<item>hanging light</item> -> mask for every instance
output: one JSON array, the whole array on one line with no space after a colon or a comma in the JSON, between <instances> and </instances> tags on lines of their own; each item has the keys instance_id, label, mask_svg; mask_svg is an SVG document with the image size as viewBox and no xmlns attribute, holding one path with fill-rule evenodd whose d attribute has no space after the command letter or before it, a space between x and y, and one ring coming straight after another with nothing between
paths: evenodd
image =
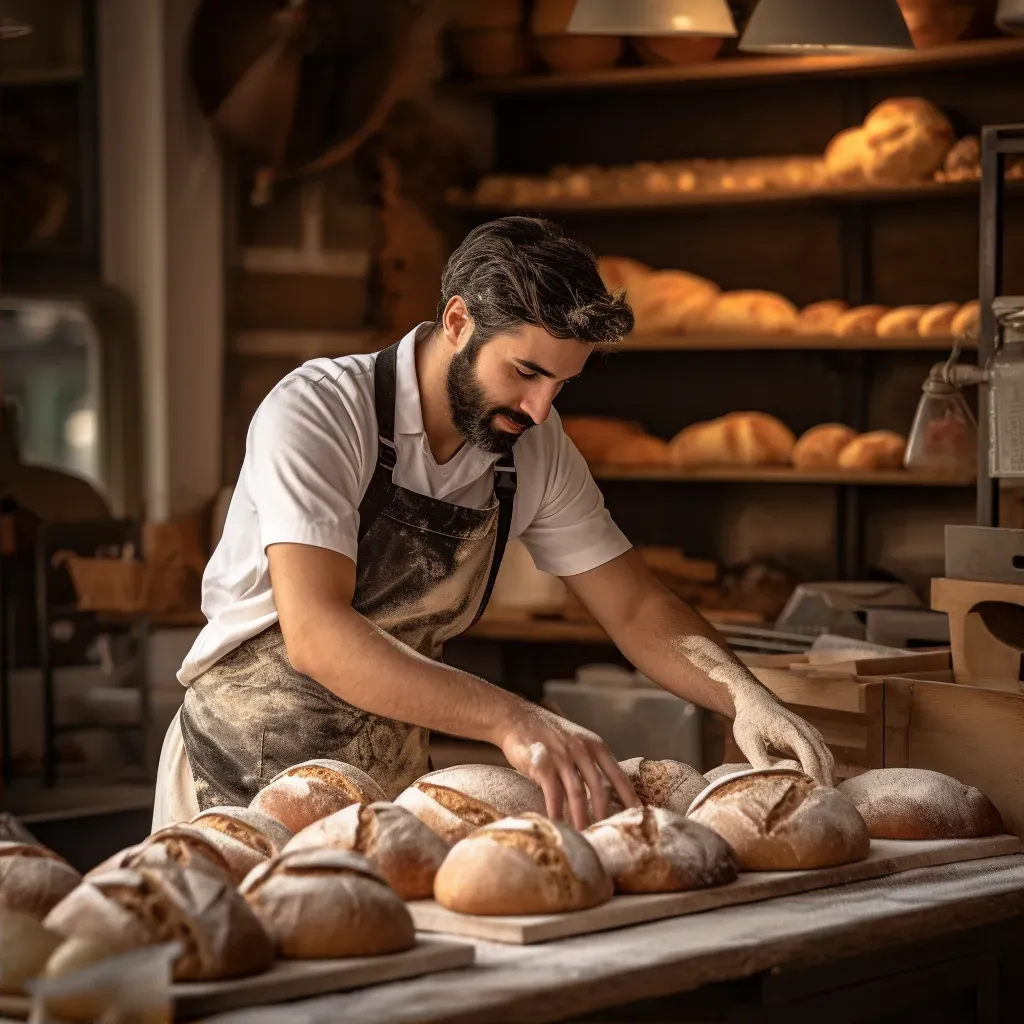
<instances>
[{"instance_id":1,"label":"hanging light","mask_svg":"<svg viewBox=\"0 0 1024 1024\"><path fill-rule=\"evenodd\" d=\"M752 13L739 46L742 51L767 53L806 50L826 50L844 52L867 50L913 49L914 45L907 26L896 0L761 0Z\"/></svg>"},{"instance_id":2,"label":"hanging light","mask_svg":"<svg viewBox=\"0 0 1024 1024\"><path fill-rule=\"evenodd\" d=\"M4 41L23 37L29 35L33 31L33 27L29 24L19 21L7 16L0 15L0 41Z\"/></svg>"},{"instance_id":3,"label":"hanging light","mask_svg":"<svg viewBox=\"0 0 1024 1024\"><path fill-rule=\"evenodd\" d=\"M678 35L726 37L738 35L727 0L577 0L567 28L568 33L629 36Z\"/></svg>"}]
</instances>

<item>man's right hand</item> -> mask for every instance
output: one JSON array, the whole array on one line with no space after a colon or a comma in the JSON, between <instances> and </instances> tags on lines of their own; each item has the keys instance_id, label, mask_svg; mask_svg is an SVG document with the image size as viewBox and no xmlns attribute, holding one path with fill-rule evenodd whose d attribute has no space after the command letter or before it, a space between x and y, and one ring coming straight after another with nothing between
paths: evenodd
<instances>
[{"instance_id":1,"label":"man's right hand","mask_svg":"<svg viewBox=\"0 0 1024 1024\"><path fill-rule=\"evenodd\" d=\"M599 736L537 705L522 701L516 709L498 744L511 765L534 781L544 792L548 816L554 819L562 818L567 800L574 826L581 830L590 823L587 795L588 789L594 821L607 817L609 809L609 784L625 807L639 806L639 800L608 747Z\"/></svg>"}]
</instances>

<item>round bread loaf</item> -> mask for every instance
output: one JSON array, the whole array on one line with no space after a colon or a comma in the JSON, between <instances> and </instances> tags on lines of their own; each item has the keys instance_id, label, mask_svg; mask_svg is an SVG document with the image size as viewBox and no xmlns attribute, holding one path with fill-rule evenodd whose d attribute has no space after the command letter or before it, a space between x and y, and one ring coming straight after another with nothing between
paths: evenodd
<instances>
[{"instance_id":1,"label":"round bread loaf","mask_svg":"<svg viewBox=\"0 0 1024 1024\"><path fill-rule=\"evenodd\" d=\"M802 470L825 469L833 469L837 467L840 452L857 436L856 431L846 425L835 423L826 423L812 428L806 432L797 440L792 453L792 463L794 468Z\"/></svg>"},{"instance_id":2,"label":"round bread loaf","mask_svg":"<svg viewBox=\"0 0 1024 1024\"><path fill-rule=\"evenodd\" d=\"M813 335L827 335L832 334L839 319L849 308L847 303L841 300L825 300L805 306L799 314L795 329L798 334Z\"/></svg>"},{"instance_id":3,"label":"round bread loaf","mask_svg":"<svg viewBox=\"0 0 1024 1024\"><path fill-rule=\"evenodd\" d=\"M697 467L707 465L789 465L795 440L793 432L776 418L760 412L737 412L713 421L694 424L681 430L670 442L670 458L673 464L682 467Z\"/></svg>"},{"instance_id":4,"label":"round bread loaf","mask_svg":"<svg viewBox=\"0 0 1024 1024\"><path fill-rule=\"evenodd\" d=\"M293 833L277 819L254 809L243 807L223 806L208 809L192 819L189 825L202 831L214 844L228 863L233 881L237 884L258 864L280 853Z\"/></svg>"},{"instance_id":5,"label":"round bread loaf","mask_svg":"<svg viewBox=\"0 0 1024 1024\"><path fill-rule=\"evenodd\" d=\"M917 336L919 324L928 307L917 305L911 305L893 308L877 321L875 332L876 336L889 338Z\"/></svg>"},{"instance_id":6,"label":"round bread loaf","mask_svg":"<svg viewBox=\"0 0 1024 1024\"><path fill-rule=\"evenodd\" d=\"M264 925L279 956L287 958L323 958L376 955L410 949L416 940L412 919L404 903L360 854L334 849L295 849L255 868L241 885L239 890Z\"/></svg>"},{"instance_id":7,"label":"round bread loaf","mask_svg":"<svg viewBox=\"0 0 1024 1024\"><path fill-rule=\"evenodd\" d=\"M977 339L980 327L980 301L972 300L963 305L954 316L951 325L951 330L954 337L965 337Z\"/></svg>"},{"instance_id":8,"label":"round bread loaf","mask_svg":"<svg viewBox=\"0 0 1024 1024\"><path fill-rule=\"evenodd\" d=\"M864 859L869 851L868 828L851 802L833 788L818 787L811 778L796 770L773 768L747 772L722 778L708 787L694 802L688 815L691 819L716 831L732 846L742 870L791 870L829 867Z\"/></svg>"},{"instance_id":9,"label":"round bread loaf","mask_svg":"<svg viewBox=\"0 0 1024 1024\"><path fill-rule=\"evenodd\" d=\"M783 333L793 331L798 323L798 312L796 306L786 298L774 292L747 290L722 293L704 318L704 324L709 330L733 333L751 330L767 333Z\"/></svg>"},{"instance_id":10,"label":"round bread loaf","mask_svg":"<svg viewBox=\"0 0 1024 1024\"><path fill-rule=\"evenodd\" d=\"M36 843L0 842L0 908L29 914L40 919L81 882L81 874L53 851Z\"/></svg>"},{"instance_id":11,"label":"round bread loaf","mask_svg":"<svg viewBox=\"0 0 1024 1024\"><path fill-rule=\"evenodd\" d=\"M481 828L454 846L435 878L434 896L441 905L455 912L478 915L517 915L567 912L586 909L606 901L613 894L613 885L594 850L581 834L563 822L550 820L538 814L529 813L520 817L506 818Z\"/></svg>"},{"instance_id":12,"label":"round bread loaf","mask_svg":"<svg viewBox=\"0 0 1024 1024\"><path fill-rule=\"evenodd\" d=\"M86 878L114 869L148 867L158 869L170 863L184 867L215 872L233 879L232 869L227 859L207 832L187 825L172 825L154 833L141 843L119 851L86 874Z\"/></svg>"},{"instance_id":13,"label":"round bread loaf","mask_svg":"<svg viewBox=\"0 0 1024 1024\"><path fill-rule=\"evenodd\" d=\"M619 762L620 767L643 805L685 814L693 800L705 786L703 776L688 764L672 760L656 760L637 757ZM617 810L623 810L613 791L612 798Z\"/></svg>"},{"instance_id":14,"label":"round bread loaf","mask_svg":"<svg viewBox=\"0 0 1024 1024\"><path fill-rule=\"evenodd\" d=\"M582 834L596 851L605 871L613 880L616 890L623 893L675 892L721 885L736 880L737 866L735 855L725 840L715 832L677 813L661 808L644 806L629 808L586 829Z\"/></svg>"},{"instance_id":15,"label":"round bread loaf","mask_svg":"<svg viewBox=\"0 0 1024 1024\"><path fill-rule=\"evenodd\" d=\"M928 101L917 97L899 97L883 101L870 112L863 124L865 149L864 170L869 181L905 183L927 179L941 166L956 137L951 124L938 108Z\"/></svg>"},{"instance_id":16,"label":"round bread loaf","mask_svg":"<svg viewBox=\"0 0 1024 1024\"><path fill-rule=\"evenodd\" d=\"M449 849L448 844L404 807L379 802L371 804L354 804L309 826L294 836L285 847L285 853L298 849L330 848L361 854L396 892L405 900L429 898L432 894L434 878Z\"/></svg>"},{"instance_id":17,"label":"round bread loaf","mask_svg":"<svg viewBox=\"0 0 1024 1024\"><path fill-rule=\"evenodd\" d=\"M62 942L60 935L48 929L33 915L10 909L0 909L0 995L22 995L24 983L33 980L41 974L49 958Z\"/></svg>"},{"instance_id":18,"label":"round bread loaf","mask_svg":"<svg viewBox=\"0 0 1024 1024\"><path fill-rule=\"evenodd\" d=\"M610 464L625 465L660 465L667 464L669 460L669 443L654 436L644 434L633 437L624 438L610 447L604 460Z\"/></svg>"},{"instance_id":19,"label":"round bread loaf","mask_svg":"<svg viewBox=\"0 0 1024 1024\"><path fill-rule=\"evenodd\" d=\"M634 279L627 297L635 318L635 332L640 333L659 333L684 332L702 325L707 315L714 306L720 293L718 286L704 278L680 270L663 270Z\"/></svg>"},{"instance_id":20,"label":"round bread loaf","mask_svg":"<svg viewBox=\"0 0 1024 1024\"><path fill-rule=\"evenodd\" d=\"M249 806L279 820L293 833L297 832L316 821L352 803L369 803L388 800L385 793L369 775L360 769L341 761L326 759L313 759L293 766L279 773L254 797Z\"/></svg>"},{"instance_id":21,"label":"round bread loaf","mask_svg":"<svg viewBox=\"0 0 1024 1024\"><path fill-rule=\"evenodd\" d=\"M947 775L925 769L891 768L870 770L841 784L837 790L852 802L865 821L871 838L920 840L933 839L965 839L1001 834L1005 829L999 812L989 799L975 787L966 785Z\"/></svg>"},{"instance_id":22,"label":"round bread loaf","mask_svg":"<svg viewBox=\"0 0 1024 1024\"><path fill-rule=\"evenodd\" d=\"M716 767L705 773L703 777L708 784L716 782L721 778L731 775L753 770L753 766L749 763L727 763ZM771 765L775 768L790 768L797 771L802 771L801 767L797 761L789 759L780 759Z\"/></svg>"},{"instance_id":23,"label":"round bread loaf","mask_svg":"<svg viewBox=\"0 0 1024 1024\"><path fill-rule=\"evenodd\" d=\"M478 828L504 817L514 817L527 812L546 813L546 805L543 791L523 774L511 768L489 765L459 765L425 774L396 798L395 804L408 810L449 844L454 844Z\"/></svg>"},{"instance_id":24,"label":"round bread loaf","mask_svg":"<svg viewBox=\"0 0 1024 1024\"><path fill-rule=\"evenodd\" d=\"M599 463L605 461L608 453L617 443L625 439L644 435L644 428L638 423L608 417L590 416L567 416L562 419L562 429L588 463Z\"/></svg>"},{"instance_id":25,"label":"round bread loaf","mask_svg":"<svg viewBox=\"0 0 1024 1024\"><path fill-rule=\"evenodd\" d=\"M902 466L906 448L906 438L891 431L872 431L858 436L842 449L838 458L838 466L843 469L896 469Z\"/></svg>"},{"instance_id":26,"label":"round bread loaf","mask_svg":"<svg viewBox=\"0 0 1024 1024\"><path fill-rule=\"evenodd\" d=\"M653 272L651 267L637 260L628 257L614 256L603 256L598 259L598 270L604 284L609 293L616 293L625 290L627 294L627 298L631 298L631 293L634 282L646 277Z\"/></svg>"},{"instance_id":27,"label":"round bread loaf","mask_svg":"<svg viewBox=\"0 0 1024 1024\"><path fill-rule=\"evenodd\" d=\"M875 335L877 324L888 311L888 307L881 305L866 305L851 309L839 317L835 324L834 333L839 337L862 337Z\"/></svg>"},{"instance_id":28,"label":"round bread loaf","mask_svg":"<svg viewBox=\"0 0 1024 1024\"><path fill-rule=\"evenodd\" d=\"M944 302L931 307L923 313L918 323L918 334L922 337L952 337L952 324L955 317L960 308L959 304L952 302Z\"/></svg>"},{"instance_id":29,"label":"round bread loaf","mask_svg":"<svg viewBox=\"0 0 1024 1024\"><path fill-rule=\"evenodd\" d=\"M273 947L264 929L230 880L210 873L168 864L157 870L149 868L112 870L84 881L49 913L43 924L66 938L87 937L123 950L179 940L184 948L173 969L175 981L211 980L247 976L267 970L273 959Z\"/></svg>"}]
</instances>

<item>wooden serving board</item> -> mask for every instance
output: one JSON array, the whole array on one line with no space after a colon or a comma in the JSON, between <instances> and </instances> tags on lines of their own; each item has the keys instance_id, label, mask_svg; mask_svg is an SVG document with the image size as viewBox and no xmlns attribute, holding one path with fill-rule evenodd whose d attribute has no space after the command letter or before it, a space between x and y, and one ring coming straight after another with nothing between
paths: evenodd
<instances>
[{"instance_id":1,"label":"wooden serving board","mask_svg":"<svg viewBox=\"0 0 1024 1024\"><path fill-rule=\"evenodd\" d=\"M979 839L923 841L873 840L867 860L827 869L784 872L742 872L736 882L715 888L680 893L614 896L611 901L586 911L548 915L499 917L462 915L445 909L431 899L408 904L418 930L512 944L533 944L769 899L894 874L908 870L1020 853L1022 844L1017 837L1006 835Z\"/></svg>"},{"instance_id":2,"label":"wooden serving board","mask_svg":"<svg viewBox=\"0 0 1024 1024\"><path fill-rule=\"evenodd\" d=\"M473 944L452 942L419 935L414 949L400 953L369 957L314 960L277 960L268 972L253 977L223 981L177 983L172 986L175 1018L192 1018L260 1005L270 1004L359 988L472 965L475 955ZM30 998L0 995L0 1013L24 1020L30 1014Z\"/></svg>"}]
</instances>

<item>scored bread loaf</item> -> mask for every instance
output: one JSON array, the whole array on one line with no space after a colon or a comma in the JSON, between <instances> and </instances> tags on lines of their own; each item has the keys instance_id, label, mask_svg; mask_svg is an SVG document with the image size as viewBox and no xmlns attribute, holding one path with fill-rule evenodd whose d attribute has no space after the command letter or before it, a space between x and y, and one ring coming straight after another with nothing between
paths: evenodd
<instances>
[{"instance_id":1,"label":"scored bread loaf","mask_svg":"<svg viewBox=\"0 0 1024 1024\"><path fill-rule=\"evenodd\" d=\"M415 943L415 932L411 916L403 901L360 854L328 848L291 850L255 868L238 889L265 927L279 956L286 958L324 958L377 955L410 949Z\"/></svg>"},{"instance_id":2,"label":"scored bread loaf","mask_svg":"<svg viewBox=\"0 0 1024 1024\"><path fill-rule=\"evenodd\" d=\"M556 913L587 909L608 900L613 892L613 885L594 850L581 834L563 822L550 820L538 814L529 813L519 817L505 818L481 828L455 845L442 865L435 880L434 893L438 903L450 910L466 914L494 915Z\"/></svg>"},{"instance_id":3,"label":"scored bread loaf","mask_svg":"<svg viewBox=\"0 0 1024 1024\"><path fill-rule=\"evenodd\" d=\"M733 847L742 870L791 870L829 867L863 859L869 852L869 838L866 824L850 801L834 789L817 786L811 778L796 770L773 768L727 776L708 786L691 807L689 817L719 833Z\"/></svg>"},{"instance_id":4,"label":"scored bread loaf","mask_svg":"<svg viewBox=\"0 0 1024 1024\"><path fill-rule=\"evenodd\" d=\"M567 416L561 419L563 431L588 463L599 463L607 460L607 453L620 442L628 438L642 437L645 433L643 428L639 423L607 417L593 416Z\"/></svg>"},{"instance_id":5,"label":"scored bread loaf","mask_svg":"<svg viewBox=\"0 0 1024 1024\"><path fill-rule=\"evenodd\" d=\"M244 807L221 806L208 809L191 820L189 826L202 830L204 835L211 840L227 861L236 885L258 864L278 854L292 837L292 832L278 820L260 811Z\"/></svg>"},{"instance_id":6,"label":"scored bread loaf","mask_svg":"<svg viewBox=\"0 0 1024 1024\"><path fill-rule=\"evenodd\" d=\"M312 759L290 767L279 773L255 795L249 806L279 820L294 834L315 821L353 803L383 801L388 798L378 784L365 771L344 762L328 759Z\"/></svg>"},{"instance_id":7,"label":"scored bread loaf","mask_svg":"<svg viewBox=\"0 0 1024 1024\"><path fill-rule=\"evenodd\" d=\"M808 305L800 311L795 327L796 333L810 335L827 335L833 333L838 320L849 308L847 303L841 300L825 300Z\"/></svg>"},{"instance_id":8,"label":"scored bread loaf","mask_svg":"<svg viewBox=\"0 0 1024 1024\"><path fill-rule=\"evenodd\" d=\"M963 305L954 316L951 325L951 330L954 337L966 337L976 339L979 333L980 323L980 301L972 300Z\"/></svg>"},{"instance_id":9,"label":"scored bread loaf","mask_svg":"<svg viewBox=\"0 0 1024 1024\"><path fill-rule=\"evenodd\" d=\"M955 317L960 308L959 304L952 302L946 302L932 306L923 313L918 323L917 330L920 337L947 337L952 335L952 325Z\"/></svg>"},{"instance_id":10,"label":"scored bread loaf","mask_svg":"<svg viewBox=\"0 0 1024 1024\"><path fill-rule=\"evenodd\" d=\"M881 305L866 305L853 308L840 316L834 325L834 333L840 337L851 337L874 336L876 331L877 324L888 311L888 307Z\"/></svg>"},{"instance_id":11,"label":"scored bread loaf","mask_svg":"<svg viewBox=\"0 0 1024 1024\"><path fill-rule=\"evenodd\" d=\"M669 463L669 444L662 439L646 434L623 438L610 447L605 456L606 463L624 465L660 465Z\"/></svg>"},{"instance_id":12,"label":"scored bread loaf","mask_svg":"<svg viewBox=\"0 0 1024 1024\"><path fill-rule=\"evenodd\" d=\"M624 290L628 300L632 300L632 290L635 282L650 275L653 271L651 267L637 260L628 257L614 256L603 256L598 259L598 270L604 284L609 293L617 293Z\"/></svg>"},{"instance_id":13,"label":"scored bread loaf","mask_svg":"<svg viewBox=\"0 0 1024 1024\"><path fill-rule=\"evenodd\" d=\"M778 420L767 414L756 412L737 412L716 420L695 424L682 430L670 442L669 456L672 464L683 467L696 467L706 465L740 465L789 464L795 439L792 431Z\"/></svg>"},{"instance_id":14,"label":"scored bread loaf","mask_svg":"<svg viewBox=\"0 0 1024 1024\"><path fill-rule=\"evenodd\" d=\"M902 466L906 448L906 438L892 431L879 430L859 435L843 448L839 455L838 466L842 469L896 469Z\"/></svg>"},{"instance_id":15,"label":"scored bread loaf","mask_svg":"<svg viewBox=\"0 0 1024 1024\"><path fill-rule=\"evenodd\" d=\"M398 805L377 802L372 804L353 804L309 826L294 836L285 847L285 854L297 849L328 848L352 852L365 857L370 864L404 900L429 898L432 893L434 878L449 849L448 844L409 811Z\"/></svg>"},{"instance_id":16,"label":"scored bread loaf","mask_svg":"<svg viewBox=\"0 0 1024 1024\"><path fill-rule=\"evenodd\" d=\"M864 819L872 838L919 840L976 838L1003 833L1004 826L999 812L989 799L975 787L966 785L947 775L925 769L892 768L870 770L841 784L837 790L850 800Z\"/></svg>"},{"instance_id":17,"label":"scored bread loaf","mask_svg":"<svg viewBox=\"0 0 1024 1024\"><path fill-rule=\"evenodd\" d=\"M478 765L459 765L425 774L395 799L395 804L408 810L449 844L456 843L479 827L506 817L515 817L527 812L545 813L546 805L543 791L527 777L511 768L482 764Z\"/></svg>"},{"instance_id":18,"label":"scored bread loaf","mask_svg":"<svg viewBox=\"0 0 1024 1024\"><path fill-rule=\"evenodd\" d=\"M696 769L683 762L665 759L658 760L636 757L619 762L619 766L643 805L685 814L696 795L704 788L704 779Z\"/></svg>"},{"instance_id":19,"label":"scored bread loaf","mask_svg":"<svg viewBox=\"0 0 1024 1024\"><path fill-rule=\"evenodd\" d=\"M919 97L899 97L884 101L876 106L865 119L863 127L865 148L864 172L870 182L906 183L927 179L940 168L955 139L955 133L949 121L935 105Z\"/></svg>"},{"instance_id":20,"label":"scored bread loaf","mask_svg":"<svg viewBox=\"0 0 1024 1024\"><path fill-rule=\"evenodd\" d=\"M274 949L264 929L230 880L210 873L169 864L160 868L116 869L89 877L56 906L45 919L45 926L67 938L80 937L93 939L123 950L173 941L182 942L183 950L175 963L173 975L175 981L213 980L252 975L270 968Z\"/></svg>"},{"instance_id":21,"label":"scored bread loaf","mask_svg":"<svg viewBox=\"0 0 1024 1024\"><path fill-rule=\"evenodd\" d=\"M784 333L794 331L798 321L798 311L794 304L784 297L774 292L746 290L721 293L704 318L702 325L715 332L738 333L751 330L763 333Z\"/></svg>"},{"instance_id":22,"label":"scored bread loaf","mask_svg":"<svg viewBox=\"0 0 1024 1024\"><path fill-rule=\"evenodd\" d=\"M50 957L63 941L60 935L46 928L35 915L0 907L0 995L23 995L22 986L40 975Z\"/></svg>"},{"instance_id":23,"label":"scored bread loaf","mask_svg":"<svg viewBox=\"0 0 1024 1024\"><path fill-rule=\"evenodd\" d=\"M683 814L661 808L642 806L627 809L584 830L583 835L596 851L605 871L612 879L617 891L624 893L676 892L721 885L735 880L737 873L736 858L728 843L712 830L686 818Z\"/></svg>"},{"instance_id":24,"label":"scored bread loaf","mask_svg":"<svg viewBox=\"0 0 1024 1024\"><path fill-rule=\"evenodd\" d=\"M654 272L644 277L634 279L628 297L635 319L635 329L637 333L683 332L701 325L706 315L714 305L720 293L718 286L706 279L683 271L669 270Z\"/></svg>"},{"instance_id":25,"label":"scored bread loaf","mask_svg":"<svg viewBox=\"0 0 1024 1024\"><path fill-rule=\"evenodd\" d=\"M185 867L216 872L233 879L234 873L229 862L208 832L188 825L172 825L153 833L142 842L127 848L116 853L86 874L86 878L114 869L148 867L158 869L170 863Z\"/></svg>"},{"instance_id":26,"label":"scored bread loaf","mask_svg":"<svg viewBox=\"0 0 1024 1024\"><path fill-rule=\"evenodd\" d=\"M55 852L35 842L0 841L0 908L29 914L40 919L81 882L80 873Z\"/></svg>"},{"instance_id":27,"label":"scored bread loaf","mask_svg":"<svg viewBox=\"0 0 1024 1024\"><path fill-rule=\"evenodd\" d=\"M837 467L840 452L857 436L856 431L846 425L835 423L825 423L809 429L795 443L792 454L792 465L799 470L832 469Z\"/></svg>"},{"instance_id":28,"label":"scored bread loaf","mask_svg":"<svg viewBox=\"0 0 1024 1024\"><path fill-rule=\"evenodd\" d=\"M878 337L903 337L916 336L918 332L918 326L922 317L927 311L928 307L917 305L895 307L877 321L875 332Z\"/></svg>"},{"instance_id":29,"label":"scored bread loaf","mask_svg":"<svg viewBox=\"0 0 1024 1024\"><path fill-rule=\"evenodd\" d=\"M753 765L746 762L740 763L727 763L716 767L705 773L703 777L708 784L713 783L727 776L749 771L753 769ZM789 759L777 759L772 763L772 768L790 768L801 772L801 766L797 761Z\"/></svg>"}]
</instances>

